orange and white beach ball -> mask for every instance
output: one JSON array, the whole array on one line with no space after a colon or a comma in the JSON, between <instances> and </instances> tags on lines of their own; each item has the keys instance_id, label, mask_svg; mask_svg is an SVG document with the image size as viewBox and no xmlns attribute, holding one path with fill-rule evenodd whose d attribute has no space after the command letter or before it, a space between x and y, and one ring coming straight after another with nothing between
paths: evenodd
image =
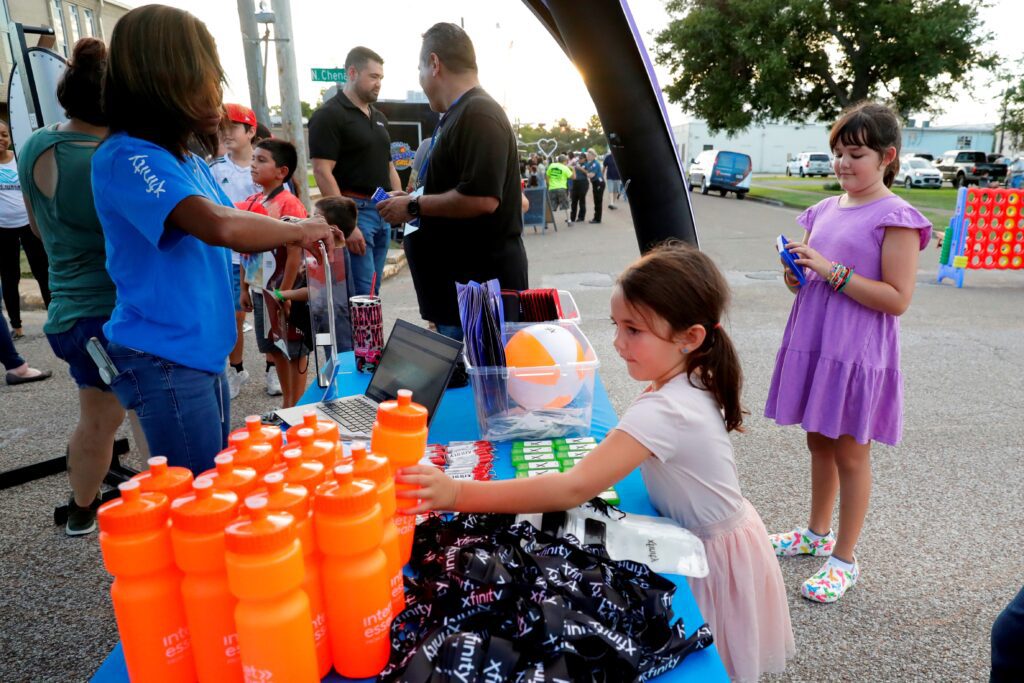
<instances>
[{"instance_id":1,"label":"orange and white beach ball","mask_svg":"<svg viewBox=\"0 0 1024 683\"><path fill-rule=\"evenodd\" d=\"M582 385L585 376L570 364L584 362L585 354L582 345L570 331L558 325L548 324L536 324L518 331L510 338L505 347L506 363L509 368L508 393L515 402L527 410L550 409L562 408L572 402Z\"/></svg>"}]
</instances>

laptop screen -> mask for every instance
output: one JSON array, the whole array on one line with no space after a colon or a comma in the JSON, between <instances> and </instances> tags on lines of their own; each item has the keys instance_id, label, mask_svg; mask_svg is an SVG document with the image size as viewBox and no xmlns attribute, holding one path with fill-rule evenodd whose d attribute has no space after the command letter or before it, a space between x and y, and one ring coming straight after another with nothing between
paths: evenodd
<instances>
[{"instance_id":1,"label":"laptop screen","mask_svg":"<svg viewBox=\"0 0 1024 683\"><path fill-rule=\"evenodd\" d=\"M427 408L429 420L433 417L462 349L462 343L399 319L395 324L367 390L366 395L377 403L396 398L398 389L410 389L413 393L413 401Z\"/></svg>"}]
</instances>

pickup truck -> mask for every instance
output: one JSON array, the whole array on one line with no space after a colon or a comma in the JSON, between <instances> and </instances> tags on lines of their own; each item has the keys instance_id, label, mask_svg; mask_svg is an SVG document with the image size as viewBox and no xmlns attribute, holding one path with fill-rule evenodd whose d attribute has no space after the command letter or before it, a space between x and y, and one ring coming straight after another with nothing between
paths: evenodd
<instances>
[{"instance_id":1,"label":"pickup truck","mask_svg":"<svg viewBox=\"0 0 1024 683\"><path fill-rule=\"evenodd\" d=\"M986 152L970 150L952 150L944 153L941 159L934 163L941 173L943 179L951 182L955 188L972 184L984 184L1005 179L1007 172L1007 165L1000 163L988 163Z\"/></svg>"}]
</instances>

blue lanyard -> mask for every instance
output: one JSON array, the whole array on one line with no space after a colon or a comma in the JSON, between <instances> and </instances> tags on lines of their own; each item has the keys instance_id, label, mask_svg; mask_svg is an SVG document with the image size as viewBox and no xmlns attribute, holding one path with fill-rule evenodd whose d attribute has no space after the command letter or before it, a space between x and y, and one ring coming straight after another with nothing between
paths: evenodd
<instances>
[{"instance_id":1,"label":"blue lanyard","mask_svg":"<svg viewBox=\"0 0 1024 683\"><path fill-rule=\"evenodd\" d=\"M429 164L435 144L448 117L460 100L470 91L466 91L451 103L448 110L442 115L434 132L431 138L430 144L424 158L419 172L417 178L417 187L423 187L425 184L425 179L429 168Z\"/></svg>"}]
</instances>

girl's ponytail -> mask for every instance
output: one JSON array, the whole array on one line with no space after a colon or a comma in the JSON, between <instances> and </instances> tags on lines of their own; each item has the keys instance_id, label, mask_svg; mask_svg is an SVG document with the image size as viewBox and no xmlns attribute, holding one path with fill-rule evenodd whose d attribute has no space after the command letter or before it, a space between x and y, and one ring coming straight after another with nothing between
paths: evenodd
<instances>
[{"instance_id":1,"label":"girl's ponytail","mask_svg":"<svg viewBox=\"0 0 1024 683\"><path fill-rule=\"evenodd\" d=\"M687 371L691 384L693 380L693 373L699 370L699 376L702 384L722 408L727 431L743 431L743 410L740 401L742 386L742 371L738 355L730 338L718 323L706 326L708 333L702 346L690 355Z\"/></svg>"},{"instance_id":2,"label":"girl's ponytail","mask_svg":"<svg viewBox=\"0 0 1024 683\"><path fill-rule=\"evenodd\" d=\"M712 394L722 409L727 431L742 430L743 412L741 405L742 373L738 356L731 340L719 324L728 303L729 287L724 277L709 257L683 242L671 241L658 246L626 269L617 281L625 300L642 312L649 311L666 321L675 335L695 325L703 325L707 333L703 345L688 355L686 372L691 383L704 388Z\"/></svg>"}]
</instances>

